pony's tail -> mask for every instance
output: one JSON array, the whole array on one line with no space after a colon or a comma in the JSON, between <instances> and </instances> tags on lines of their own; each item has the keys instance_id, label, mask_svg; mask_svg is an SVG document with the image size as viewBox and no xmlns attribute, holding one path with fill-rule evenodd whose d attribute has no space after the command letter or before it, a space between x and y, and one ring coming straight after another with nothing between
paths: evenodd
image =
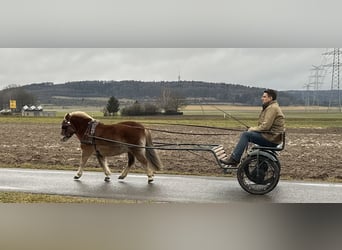
<instances>
[{"instance_id":1,"label":"pony's tail","mask_svg":"<svg viewBox=\"0 0 342 250\"><path fill-rule=\"evenodd\" d=\"M146 141L146 146L145 155L147 159L151 164L155 171L161 170L162 166L162 163L155 149L147 148L153 146L151 133L150 132L148 129L145 129Z\"/></svg>"}]
</instances>

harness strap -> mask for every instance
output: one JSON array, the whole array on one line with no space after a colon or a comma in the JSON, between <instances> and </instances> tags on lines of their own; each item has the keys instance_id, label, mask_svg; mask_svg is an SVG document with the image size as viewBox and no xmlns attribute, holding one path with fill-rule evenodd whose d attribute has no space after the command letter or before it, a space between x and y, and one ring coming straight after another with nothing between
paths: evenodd
<instances>
[{"instance_id":1,"label":"harness strap","mask_svg":"<svg viewBox=\"0 0 342 250\"><path fill-rule=\"evenodd\" d=\"M98 149L97 150L96 143L95 132L96 128L99 123L97 120L91 120L88 124L88 126L85 132L81 141L81 143L91 145L93 145L95 150L97 159L100 161L100 159L102 156Z\"/></svg>"},{"instance_id":2,"label":"harness strap","mask_svg":"<svg viewBox=\"0 0 342 250\"><path fill-rule=\"evenodd\" d=\"M95 145L95 147L96 147L94 135L95 135L95 132L97 125L100 123L96 120L91 120L88 124L88 126L85 132L81 141L81 143L91 145Z\"/></svg>"}]
</instances>

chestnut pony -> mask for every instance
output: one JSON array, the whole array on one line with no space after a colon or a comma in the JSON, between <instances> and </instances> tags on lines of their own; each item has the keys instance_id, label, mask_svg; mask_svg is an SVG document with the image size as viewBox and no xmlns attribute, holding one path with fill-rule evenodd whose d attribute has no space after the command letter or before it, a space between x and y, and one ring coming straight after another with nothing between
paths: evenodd
<instances>
[{"instance_id":1,"label":"chestnut pony","mask_svg":"<svg viewBox=\"0 0 342 250\"><path fill-rule=\"evenodd\" d=\"M61 135L63 136L62 141L66 141L75 134L81 143L82 154L79 168L74 178L74 179L78 179L82 176L84 167L87 161L92 154L95 153L100 165L103 169L106 176L105 181L110 181L111 170L108 167L106 157L111 156L119 155L124 153L128 153L128 164L123 170L118 179L124 179L127 175L131 167L135 163L135 158L145 167L148 178L148 183L153 182L154 171L161 170L162 164L158 155L154 149L149 147L153 146L150 132L142 124L131 121L122 122L110 125L106 125L93 119L91 116L83 112L78 111L76 112L68 113L66 114L62 123L62 128Z\"/></svg>"}]
</instances>

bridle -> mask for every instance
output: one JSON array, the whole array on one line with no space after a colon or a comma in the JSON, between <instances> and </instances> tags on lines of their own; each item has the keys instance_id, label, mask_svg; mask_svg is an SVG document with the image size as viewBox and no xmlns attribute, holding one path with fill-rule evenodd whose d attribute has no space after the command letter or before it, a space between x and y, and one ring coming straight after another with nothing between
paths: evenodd
<instances>
[{"instance_id":1,"label":"bridle","mask_svg":"<svg viewBox=\"0 0 342 250\"><path fill-rule=\"evenodd\" d=\"M62 123L62 135L65 137L62 139L68 139L72 137L75 133L76 131L72 124L68 120L64 119ZM70 130L71 127L71 132Z\"/></svg>"},{"instance_id":2,"label":"bridle","mask_svg":"<svg viewBox=\"0 0 342 250\"><path fill-rule=\"evenodd\" d=\"M82 137L80 139L81 143L84 144L94 144L94 138L92 138L95 134L95 130L97 125L99 122L95 120L92 120L88 122L88 126ZM65 118L62 122L62 128L61 126L62 131L61 133L63 137L61 141L65 141L72 137L76 132L76 128L72 125L70 121L66 119Z\"/></svg>"}]
</instances>

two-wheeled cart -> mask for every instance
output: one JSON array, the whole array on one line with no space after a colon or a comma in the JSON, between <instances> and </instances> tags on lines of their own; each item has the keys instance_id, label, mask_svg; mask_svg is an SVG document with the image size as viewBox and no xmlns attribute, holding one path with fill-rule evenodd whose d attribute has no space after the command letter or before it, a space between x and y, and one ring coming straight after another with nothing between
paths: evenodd
<instances>
[{"instance_id":1,"label":"two-wheeled cart","mask_svg":"<svg viewBox=\"0 0 342 250\"><path fill-rule=\"evenodd\" d=\"M118 143L130 147L152 148L158 150L187 151L191 152L195 151L210 152L214 157L219 167L223 169L224 173L230 173L236 170L237 174L237 178L240 185L244 190L251 194L262 195L272 191L277 185L279 181L281 166L278 157L278 152L285 148L285 133L282 133L282 143L277 147L262 147L254 144L247 153L246 157L242 159L241 163L237 166L229 166L222 163L221 160L227 159L227 155L222 145L210 144L200 144L170 143L154 142L154 146L150 147L146 147L122 142L94 136L90 136L97 140L101 140L113 143Z\"/></svg>"}]
</instances>

